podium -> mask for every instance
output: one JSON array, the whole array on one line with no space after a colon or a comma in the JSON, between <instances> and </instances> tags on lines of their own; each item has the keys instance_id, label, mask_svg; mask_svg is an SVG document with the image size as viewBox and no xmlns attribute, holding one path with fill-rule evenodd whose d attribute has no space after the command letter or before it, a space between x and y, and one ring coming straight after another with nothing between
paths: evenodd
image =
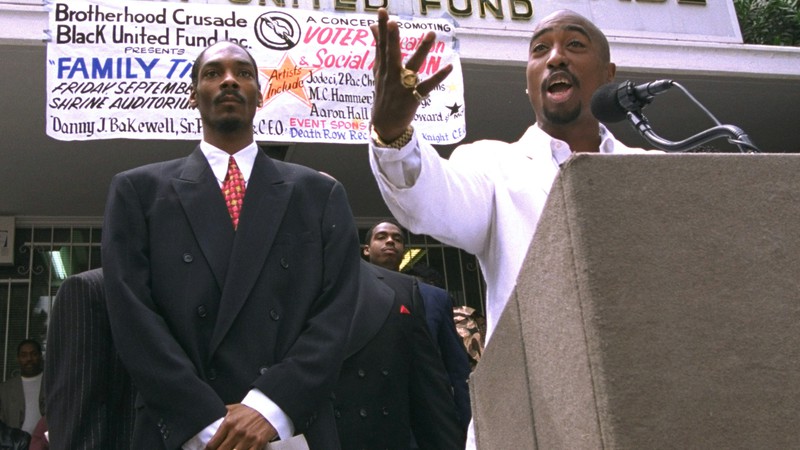
<instances>
[{"instance_id":1,"label":"podium","mask_svg":"<svg viewBox=\"0 0 800 450\"><path fill-rule=\"evenodd\" d=\"M618 155L580 154L569 159L555 181L514 290L470 382L476 438L479 449L800 449L800 155L698 154Z\"/></svg>"}]
</instances>

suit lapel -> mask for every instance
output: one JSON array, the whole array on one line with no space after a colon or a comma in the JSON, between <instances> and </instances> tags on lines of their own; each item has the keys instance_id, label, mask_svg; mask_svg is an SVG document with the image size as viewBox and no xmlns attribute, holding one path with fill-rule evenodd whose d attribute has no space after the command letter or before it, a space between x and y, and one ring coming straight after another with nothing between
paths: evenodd
<instances>
[{"instance_id":1,"label":"suit lapel","mask_svg":"<svg viewBox=\"0 0 800 450\"><path fill-rule=\"evenodd\" d=\"M537 125L532 125L520 139L512 145L518 146L520 150L527 158L531 160L531 164L523 168L528 174L533 183L536 183L543 192L548 195L554 180L558 173L559 169L553 161L552 151L550 147L551 138L539 129ZM543 134L547 138L542 138ZM542 145L545 141L547 145Z\"/></svg>"},{"instance_id":2,"label":"suit lapel","mask_svg":"<svg viewBox=\"0 0 800 450\"><path fill-rule=\"evenodd\" d=\"M239 223L233 242L233 248L230 254L228 273L224 283L218 318L212 337L209 355L211 357L230 328L248 297L262 270L288 206L294 183L287 182L272 160L260 151L256 157L252 173L248 183Z\"/></svg>"},{"instance_id":3,"label":"suit lapel","mask_svg":"<svg viewBox=\"0 0 800 450\"><path fill-rule=\"evenodd\" d=\"M373 265L362 260L361 263L358 299L349 334L344 358L350 357L366 345L382 327L395 303L395 291L382 281L383 276Z\"/></svg>"},{"instance_id":4,"label":"suit lapel","mask_svg":"<svg viewBox=\"0 0 800 450\"><path fill-rule=\"evenodd\" d=\"M205 157L198 146L188 157L180 175L172 180L173 185L199 246L210 266L218 284L222 288L226 277L230 252L234 237L234 231L218 184Z\"/></svg>"}]
</instances>

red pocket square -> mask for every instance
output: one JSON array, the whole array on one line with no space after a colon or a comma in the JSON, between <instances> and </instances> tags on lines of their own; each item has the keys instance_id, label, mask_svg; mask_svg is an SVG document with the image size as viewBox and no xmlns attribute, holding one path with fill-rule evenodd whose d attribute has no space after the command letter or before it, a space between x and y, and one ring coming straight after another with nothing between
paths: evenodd
<instances>
[{"instance_id":1,"label":"red pocket square","mask_svg":"<svg viewBox=\"0 0 800 450\"><path fill-rule=\"evenodd\" d=\"M407 309L405 305L401 305L400 309L400 313L403 314L411 314L409 310Z\"/></svg>"}]
</instances>

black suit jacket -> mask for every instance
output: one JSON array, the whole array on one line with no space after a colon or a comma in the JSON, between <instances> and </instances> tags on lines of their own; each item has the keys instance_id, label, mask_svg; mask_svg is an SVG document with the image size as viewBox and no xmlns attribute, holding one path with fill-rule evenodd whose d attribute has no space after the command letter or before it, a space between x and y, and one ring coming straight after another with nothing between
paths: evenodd
<instances>
[{"instance_id":1,"label":"black suit jacket","mask_svg":"<svg viewBox=\"0 0 800 450\"><path fill-rule=\"evenodd\" d=\"M343 449L409 449L412 430L420 448L425 449L464 449L465 434L460 428L448 379L441 360L427 331L422 304L414 278L363 262L358 304L351 328L344 365L333 398L340 440Z\"/></svg>"},{"instance_id":2,"label":"black suit jacket","mask_svg":"<svg viewBox=\"0 0 800 450\"><path fill-rule=\"evenodd\" d=\"M298 433L304 433L312 448L336 448L335 422L327 400L339 370L358 287L358 235L342 184L309 168L272 160L259 151L249 180L237 230L233 229L219 185L199 147L188 157L141 167L116 175L112 181L106 209L102 247L105 282L112 331L121 358L138 390L134 448L176 448L214 421L226 415L225 405L239 403L251 388L258 388L290 417Z\"/></svg>"},{"instance_id":3,"label":"black suit jacket","mask_svg":"<svg viewBox=\"0 0 800 450\"><path fill-rule=\"evenodd\" d=\"M425 309L426 320L428 328L440 354L449 378L453 391L460 422L465 432L471 419L471 408L467 381L471 372L469 360L462 340L458 334L454 323L453 304L449 293L443 289L432 285L420 282L419 288Z\"/></svg>"},{"instance_id":4,"label":"black suit jacket","mask_svg":"<svg viewBox=\"0 0 800 450\"><path fill-rule=\"evenodd\" d=\"M111 336L103 286L102 269L95 269L71 276L64 281L57 292L51 313L47 339L47 362L45 366L45 375L49 448L53 450L94 449L122 450L130 448L133 425L133 407L135 392L129 376L119 360Z\"/></svg>"}]
</instances>

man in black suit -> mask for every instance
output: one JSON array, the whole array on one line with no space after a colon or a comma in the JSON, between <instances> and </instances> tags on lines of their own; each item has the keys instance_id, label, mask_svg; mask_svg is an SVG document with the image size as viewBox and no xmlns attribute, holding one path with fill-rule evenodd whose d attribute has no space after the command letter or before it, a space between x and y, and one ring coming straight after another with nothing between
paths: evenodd
<instances>
[{"instance_id":1,"label":"man in black suit","mask_svg":"<svg viewBox=\"0 0 800 450\"><path fill-rule=\"evenodd\" d=\"M453 305L450 294L440 287L420 282L419 287L424 306L427 325L447 372L455 401L460 423L465 434L471 418L471 408L467 381L471 371L468 356L455 326L453 312ZM393 271L399 271L405 248L404 229L395 220L386 220L377 223L368 230L362 250L363 255L368 258L371 263Z\"/></svg>"},{"instance_id":2,"label":"man in black suit","mask_svg":"<svg viewBox=\"0 0 800 450\"><path fill-rule=\"evenodd\" d=\"M47 363L45 367L45 377L49 449L54 450L89 449L127 450L131 448L131 436L133 428L135 389L117 354L110 331L101 269L94 269L68 277L59 288L52 308L47 339Z\"/></svg>"},{"instance_id":3,"label":"man in black suit","mask_svg":"<svg viewBox=\"0 0 800 450\"><path fill-rule=\"evenodd\" d=\"M426 328L423 308L416 280L412 277L387 270L364 261L361 266L360 285L357 305L350 332L340 379L332 396L341 445L344 450L359 449L409 449L412 431L420 448L440 450L463 449L465 444L465 432L460 428L446 372Z\"/></svg>"},{"instance_id":4,"label":"man in black suit","mask_svg":"<svg viewBox=\"0 0 800 450\"><path fill-rule=\"evenodd\" d=\"M358 236L342 184L311 169L270 159L260 151L253 139L253 118L262 101L256 63L246 50L233 42L219 42L205 49L193 64L190 103L200 111L204 139L189 157L133 169L113 177L106 209L102 254L109 314L115 345L138 391L133 448L262 449L269 440L306 439L310 448L336 449L337 438L332 408L327 400L339 372L358 287Z\"/></svg>"}]
</instances>

